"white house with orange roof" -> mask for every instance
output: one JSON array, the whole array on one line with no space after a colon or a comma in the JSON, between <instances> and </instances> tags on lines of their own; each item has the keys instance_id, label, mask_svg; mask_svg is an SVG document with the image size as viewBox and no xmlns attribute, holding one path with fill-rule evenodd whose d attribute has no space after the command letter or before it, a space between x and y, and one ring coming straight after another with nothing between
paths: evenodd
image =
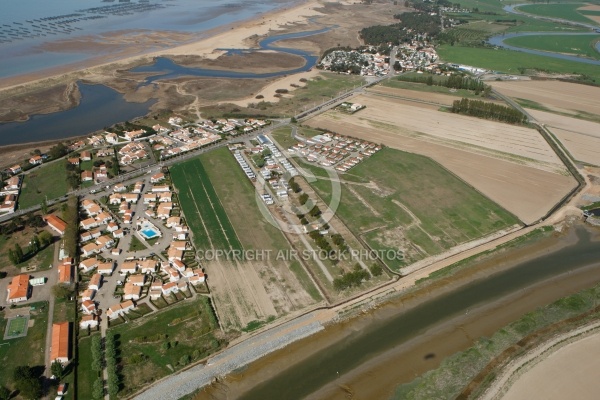
<instances>
[{"instance_id":1,"label":"white house with orange roof","mask_svg":"<svg viewBox=\"0 0 600 400\"><path fill-rule=\"evenodd\" d=\"M99 323L98 318L96 315L85 315L81 318L80 323L80 328L85 329L90 328L94 328L98 327Z\"/></svg>"},{"instance_id":2,"label":"white house with orange roof","mask_svg":"<svg viewBox=\"0 0 600 400\"><path fill-rule=\"evenodd\" d=\"M92 271L94 268L98 267L98 262L97 258L89 258L82 260L79 264L79 268L85 273Z\"/></svg>"},{"instance_id":3,"label":"white house with orange roof","mask_svg":"<svg viewBox=\"0 0 600 400\"><path fill-rule=\"evenodd\" d=\"M114 267L114 262L110 261L112 262L109 262L99 263L97 267L97 271L99 274L106 275L111 275L113 271Z\"/></svg>"},{"instance_id":4,"label":"white house with orange roof","mask_svg":"<svg viewBox=\"0 0 600 400\"><path fill-rule=\"evenodd\" d=\"M160 182L165 179L165 177L164 173L158 173L152 176L151 177L150 182L154 184Z\"/></svg>"},{"instance_id":5,"label":"white house with orange roof","mask_svg":"<svg viewBox=\"0 0 600 400\"><path fill-rule=\"evenodd\" d=\"M124 288L124 292L123 299L128 300L138 300L140 297L142 292L142 288L139 286L135 285L131 282L126 282Z\"/></svg>"},{"instance_id":6,"label":"white house with orange roof","mask_svg":"<svg viewBox=\"0 0 600 400\"><path fill-rule=\"evenodd\" d=\"M95 303L91 300L84 300L81 305L81 309L84 313L89 314L93 314L97 312L97 307Z\"/></svg>"}]
</instances>

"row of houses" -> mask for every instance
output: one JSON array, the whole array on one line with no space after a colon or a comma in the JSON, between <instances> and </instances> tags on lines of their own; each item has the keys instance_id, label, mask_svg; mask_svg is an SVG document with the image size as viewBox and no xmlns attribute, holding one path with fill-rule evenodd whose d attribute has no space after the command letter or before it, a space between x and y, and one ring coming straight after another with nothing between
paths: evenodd
<instances>
[{"instance_id":1,"label":"row of houses","mask_svg":"<svg viewBox=\"0 0 600 400\"><path fill-rule=\"evenodd\" d=\"M118 151L119 157L119 161L121 165L127 165L131 164L136 161L143 159L148 158L149 154L147 152L143 143L137 142L130 142L124 146Z\"/></svg>"},{"instance_id":2,"label":"row of houses","mask_svg":"<svg viewBox=\"0 0 600 400\"><path fill-rule=\"evenodd\" d=\"M287 149L292 153L296 153L306 157L307 161L314 162L326 167L335 167L337 171L345 172L363 160L381 150L381 146L371 142L337 134L327 133L317 136L304 142L299 142Z\"/></svg>"}]
</instances>

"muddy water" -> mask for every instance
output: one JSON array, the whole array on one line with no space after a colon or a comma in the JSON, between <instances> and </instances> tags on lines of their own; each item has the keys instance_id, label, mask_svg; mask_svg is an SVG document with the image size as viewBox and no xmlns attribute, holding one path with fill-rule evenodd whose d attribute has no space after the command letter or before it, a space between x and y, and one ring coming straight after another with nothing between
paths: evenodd
<instances>
[{"instance_id":1,"label":"muddy water","mask_svg":"<svg viewBox=\"0 0 600 400\"><path fill-rule=\"evenodd\" d=\"M437 367L444 357L469 347L478 337L490 335L501 327L540 306L600 282L600 233L580 227L563 235L544 239L522 248L505 251L478 264L476 268L466 269L455 276L392 301L376 310L355 319L331 326L323 332L287 347L262 359L205 391L197 398L231 398L254 399L281 398L289 399L302 398L388 398L398 384L410 381L428 370Z\"/></svg>"}]
</instances>

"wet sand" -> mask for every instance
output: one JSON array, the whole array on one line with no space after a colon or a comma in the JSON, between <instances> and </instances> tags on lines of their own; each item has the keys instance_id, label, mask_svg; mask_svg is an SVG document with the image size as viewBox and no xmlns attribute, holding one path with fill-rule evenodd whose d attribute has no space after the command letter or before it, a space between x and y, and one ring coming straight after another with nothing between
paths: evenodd
<instances>
[{"instance_id":1,"label":"wet sand","mask_svg":"<svg viewBox=\"0 0 600 400\"><path fill-rule=\"evenodd\" d=\"M367 355L368 359L359 367L339 377L308 397L313 399L370 398L388 398L399 384L409 382L423 373L438 366L445 357L471 346L478 337L490 335L503 326L536 308L600 282L600 262L593 265L539 283L529 288L503 297L498 300L449 319L426 331L422 335L378 356ZM261 383L273 378L287 368L316 354L327 351L328 347L344 341L354 332L409 310L430 299L430 293L435 290L436 296L449 292L468 283L511 268L517 264L540 257L576 242L577 238L572 228L567 234L540 240L533 244L516 249L505 250L477 264L477 268L464 268L454 276L419 288L389 302L375 310L363 314L358 318L331 325L323 332L293 344L256 362L239 372L231 375L198 395L195 399L228 399L239 398Z\"/></svg>"}]
</instances>

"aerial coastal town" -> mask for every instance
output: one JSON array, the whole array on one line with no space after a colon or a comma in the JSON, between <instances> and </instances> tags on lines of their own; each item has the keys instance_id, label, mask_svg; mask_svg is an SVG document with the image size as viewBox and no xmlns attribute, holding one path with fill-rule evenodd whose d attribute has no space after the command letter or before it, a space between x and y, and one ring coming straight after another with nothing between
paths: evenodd
<instances>
[{"instance_id":1,"label":"aerial coastal town","mask_svg":"<svg viewBox=\"0 0 600 400\"><path fill-rule=\"evenodd\" d=\"M0 399L107 399L346 398L500 398L507 399L547 397L551 368L560 368L560 397L597 393L592 361L581 355L582 370L570 365L569 350L593 355L599 333L600 180L600 97L597 49L586 51L599 28L597 4L531 4L505 7L501 2L453 4L444 0L395 2L327 2L312 0L244 23L197 43L188 32L152 36L152 57L117 58L101 65L10 86L0 77L0 135L16 121L27 125L42 116L89 108L79 86L112 88L125 102L148 103L145 113L100 125L92 132L70 132L48 141L22 142L0 147ZM77 35L74 27L89 21L165 11L150 0L74 11L29 23L53 32L60 21L70 21L65 35ZM102 46L147 46L138 32L104 37ZM185 72L151 70L159 58L168 58ZM265 52L261 41L282 34L283 39ZM0 47L17 41L0 32ZM557 42L545 42L543 32L551 32Z\"/></svg>"}]
</instances>

